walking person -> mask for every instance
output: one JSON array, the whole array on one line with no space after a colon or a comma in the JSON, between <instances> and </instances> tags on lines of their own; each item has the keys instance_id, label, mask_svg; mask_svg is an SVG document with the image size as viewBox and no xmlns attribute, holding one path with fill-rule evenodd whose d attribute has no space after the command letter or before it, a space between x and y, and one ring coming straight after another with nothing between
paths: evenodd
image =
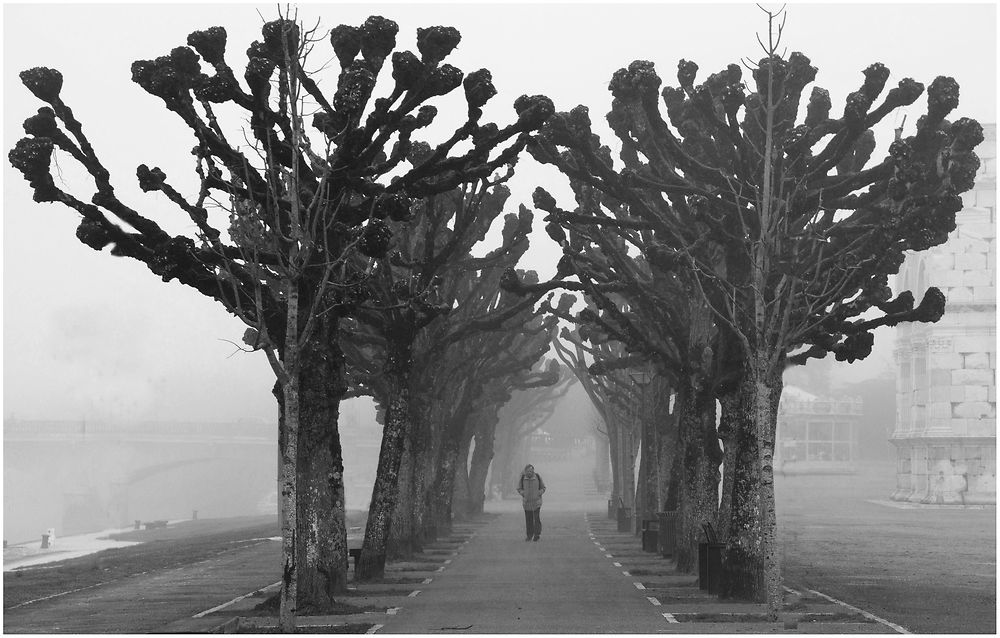
<instances>
[{"instance_id":1,"label":"walking person","mask_svg":"<svg viewBox=\"0 0 1000 638\"><path fill-rule=\"evenodd\" d=\"M540 508L542 504L542 496L546 488L540 475L535 472L533 465L527 464L519 479L517 491L522 497L525 515L526 531L525 541L538 541L541 533Z\"/></svg>"}]
</instances>

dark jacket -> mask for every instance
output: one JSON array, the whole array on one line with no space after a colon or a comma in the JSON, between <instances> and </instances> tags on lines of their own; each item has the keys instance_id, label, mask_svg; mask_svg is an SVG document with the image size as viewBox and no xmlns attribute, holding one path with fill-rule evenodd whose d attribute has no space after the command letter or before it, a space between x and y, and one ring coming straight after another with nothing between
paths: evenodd
<instances>
[{"instance_id":1,"label":"dark jacket","mask_svg":"<svg viewBox=\"0 0 1000 638\"><path fill-rule=\"evenodd\" d=\"M532 478L528 478L523 472L519 479L517 491L522 496L524 510L529 511L541 508L542 502L542 495L546 489L543 481L540 475L536 472Z\"/></svg>"}]
</instances>

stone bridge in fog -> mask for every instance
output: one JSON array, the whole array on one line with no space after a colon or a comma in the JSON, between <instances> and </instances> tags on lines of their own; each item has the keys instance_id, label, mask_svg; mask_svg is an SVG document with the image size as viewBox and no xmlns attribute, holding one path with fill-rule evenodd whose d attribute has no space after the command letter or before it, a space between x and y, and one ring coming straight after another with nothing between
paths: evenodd
<instances>
[{"instance_id":1,"label":"stone bridge in fog","mask_svg":"<svg viewBox=\"0 0 1000 638\"><path fill-rule=\"evenodd\" d=\"M165 423L109 424L61 421L8 421L4 423L4 538L12 543L33 539L50 527L61 535L127 526L135 520L179 519L191 517L196 509L202 518L276 512L277 426L261 422L215 423Z\"/></svg>"}]
</instances>

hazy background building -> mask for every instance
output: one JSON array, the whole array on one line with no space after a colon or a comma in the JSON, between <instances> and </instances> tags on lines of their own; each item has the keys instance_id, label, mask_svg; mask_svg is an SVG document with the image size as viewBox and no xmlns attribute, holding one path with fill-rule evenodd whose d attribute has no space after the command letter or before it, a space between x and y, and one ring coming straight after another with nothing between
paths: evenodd
<instances>
[{"instance_id":1,"label":"hazy background building","mask_svg":"<svg viewBox=\"0 0 1000 638\"><path fill-rule=\"evenodd\" d=\"M854 472L859 458L859 438L863 404L861 398L843 395L832 397L815 395L793 386L786 386L780 400L776 433L775 470L780 473L843 473Z\"/></svg>"},{"instance_id":2,"label":"hazy background building","mask_svg":"<svg viewBox=\"0 0 1000 638\"><path fill-rule=\"evenodd\" d=\"M910 289L918 299L929 286L940 287L947 300L945 316L934 324L911 323L898 325L895 353L897 372L897 419L891 439L897 450L897 484L893 500L932 502L996 503L996 209L996 124L985 125L985 141L976 150L982 163L974 189L963 195L964 209L956 215L957 227L944 245L908 256L896 280L900 290Z\"/></svg>"}]
</instances>

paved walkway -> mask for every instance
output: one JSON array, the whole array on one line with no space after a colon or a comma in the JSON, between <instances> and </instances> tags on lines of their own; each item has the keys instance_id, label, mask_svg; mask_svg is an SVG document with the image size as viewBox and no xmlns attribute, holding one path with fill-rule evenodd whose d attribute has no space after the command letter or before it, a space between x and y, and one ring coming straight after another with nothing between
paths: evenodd
<instances>
[{"instance_id":1,"label":"paved walkway","mask_svg":"<svg viewBox=\"0 0 1000 638\"><path fill-rule=\"evenodd\" d=\"M524 542L524 521L522 512L511 509L502 513L487 526L480 527L438 578L420 588L420 594L405 600L397 614L387 617L378 633L455 633L463 630L472 633L653 633L664 630L666 620L627 576L604 555L590 537L586 517L580 512L548 512L542 508L543 533L539 542Z\"/></svg>"},{"instance_id":2,"label":"paved walkway","mask_svg":"<svg viewBox=\"0 0 1000 638\"><path fill-rule=\"evenodd\" d=\"M196 563L132 577L76 591L71 591L50 599L3 611L3 633L157 633L180 618L188 618L213 606L246 594L275 581L277 568L280 564L280 542L263 540L256 544L235 549Z\"/></svg>"}]
</instances>

